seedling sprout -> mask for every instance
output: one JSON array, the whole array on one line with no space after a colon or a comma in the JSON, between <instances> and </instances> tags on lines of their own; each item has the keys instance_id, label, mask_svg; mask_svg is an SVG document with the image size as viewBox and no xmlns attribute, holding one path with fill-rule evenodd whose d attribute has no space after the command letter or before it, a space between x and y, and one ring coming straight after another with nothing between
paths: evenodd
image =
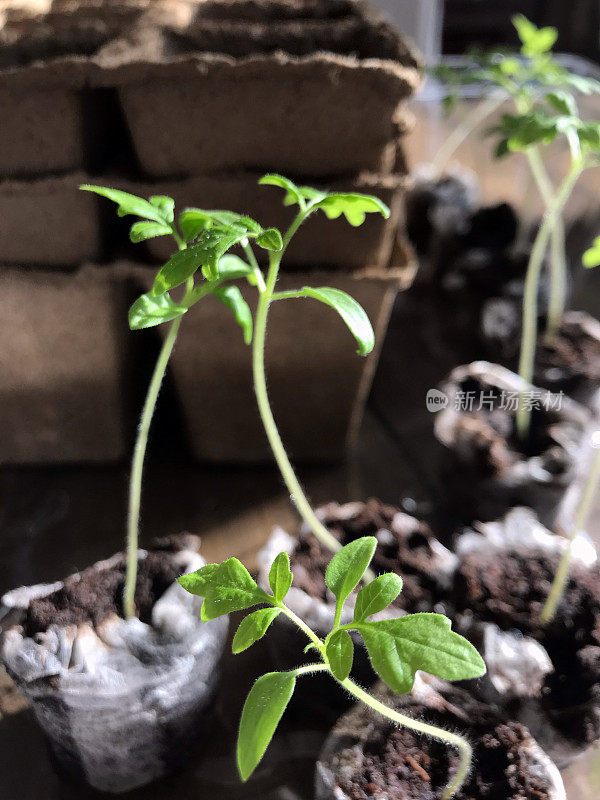
<instances>
[{"instance_id":1,"label":"seedling sprout","mask_svg":"<svg viewBox=\"0 0 600 800\"><path fill-rule=\"evenodd\" d=\"M337 311L355 338L360 356L367 356L374 347L374 332L365 311L349 294L332 287L303 287L294 291L276 292L276 283L283 255L292 238L304 221L319 210L332 220L342 216L353 226L360 226L369 212L389 217L389 209L376 197L353 193L330 193L299 186L279 175L269 174L260 179L260 184L282 188L285 192L284 205L298 207L298 212L284 236L276 228L265 228L250 217L224 210L183 209L175 223L175 203L171 197L153 196L147 200L122 191L98 186L84 185L83 190L94 192L116 203L118 216L132 215L142 218L129 229L131 242L141 242L155 237L172 236L178 249L157 274L151 291L140 296L129 309L129 326L134 331L170 322L170 328L160 351L146 395L133 456L130 478L127 532L127 565L123 604L126 617L134 616L142 477L150 427L159 392L183 317L197 302L211 296L230 309L241 328L246 344L251 345L254 388L260 415L274 456L290 495L300 514L318 539L334 553L341 546L316 516L291 465L277 428L267 393L264 356L269 308L272 302L300 298L316 299ZM255 318L235 281L243 278L258 291L258 305ZM253 249L253 244L269 252L269 265L266 276L260 268ZM247 261L228 251L237 245L243 248ZM170 292L183 286L182 299L175 299Z\"/></svg>"},{"instance_id":2,"label":"seedling sprout","mask_svg":"<svg viewBox=\"0 0 600 800\"><path fill-rule=\"evenodd\" d=\"M473 645L452 630L450 620L441 614L420 613L374 621L370 617L385 610L398 596L402 588L402 579L394 573L383 574L361 588L357 595L352 623L340 624L344 604L366 573L377 545L376 537L362 537L345 546L334 555L326 570L325 581L337 599L332 630L322 639L283 602L294 580L288 554L283 552L274 559L269 575L270 594L259 587L239 560L230 558L219 564L209 564L178 580L190 593L204 598L201 611L202 620L208 621L227 613L247 610L257 605L266 606L250 613L241 621L233 640L233 654L241 653L264 636L275 619L282 614L294 623L308 638L306 651L315 651L319 661L284 672L270 672L258 678L247 697L241 716L237 746L237 763L241 778L246 782L260 762L293 694L297 678L321 672L330 674L348 693L395 724L438 739L458 749L460 756L459 767L442 794L442 800L448 800L458 792L468 775L472 758L472 746L462 736L405 715L379 701L349 678L355 651L349 631L357 631L361 636L375 672L395 693L404 694L412 689L417 671L421 670L448 680L476 679L485 673L485 664Z\"/></svg>"}]
</instances>

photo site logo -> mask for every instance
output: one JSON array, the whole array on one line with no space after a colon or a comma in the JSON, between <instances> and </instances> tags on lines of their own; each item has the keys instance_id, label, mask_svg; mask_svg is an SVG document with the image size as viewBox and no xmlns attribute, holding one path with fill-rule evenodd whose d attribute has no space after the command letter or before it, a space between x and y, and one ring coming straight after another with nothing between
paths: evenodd
<instances>
[{"instance_id":1,"label":"photo site logo","mask_svg":"<svg viewBox=\"0 0 600 800\"><path fill-rule=\"evenodd\" d=\"M456 391L453 398L453 407L455 411L470 412L500 410L510 412L516 412L518 408L520 393L511 391L468 390L470 391ZM540 390L532 390L520 395L526 409L531 410L560 411L562 407L564 392L553 393ZM432 388L426 392L426 407L429 412L436 412L446 408L450 403L450 397L439 389Z\"/></svg>"}]
</instances>

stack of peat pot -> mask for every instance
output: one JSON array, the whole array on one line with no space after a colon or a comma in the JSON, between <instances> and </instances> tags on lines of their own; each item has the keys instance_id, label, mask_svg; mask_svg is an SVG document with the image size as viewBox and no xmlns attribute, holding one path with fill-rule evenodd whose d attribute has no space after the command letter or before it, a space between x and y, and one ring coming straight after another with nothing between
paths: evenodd
<instances>
[{"instance_id":1,"label":"stack of peat pot","mask_svg":"<svg viewBox=\"0 0 600 800\"><path fill-rule=\"evenodd\" d=\"M43 16L8 11L0 36L0 263L0 283L6 310L2 320L1 393L7 432L0 446L0 463L112 461L123 456L132 427L126 364L134 348L156 348L156 331L128 334L126 305L149 281L156 265L170 256L163 240L118 252L116 243L124 240L102 201L76 188L86 181L146 195L170 194L180 205L230 209L253 215L264 224L284 227L292 218L276 190L256 185L263 172L278 172L314 185L375 194L391 207L390 220L369 219L361 228L349 229L340 220L310 219L290 249L280 287L327 284L348 290L366 308L381 342L395 291L409 281L413 263L400 235L406 169L399 141L410 120L402 105L420 84L418 60L399 34L357 0L108 0L67 4L54 1ZM301 309L273 310L267 356L273 405L283 436L295 458L338 458L358 418L378 356L357 360L342 323L314 303ZM186 322L170 366L195 456L220 461L258 461L269 457L254 407L249 353L223 308L207 301Z\"/></svg>"}]
</instances>

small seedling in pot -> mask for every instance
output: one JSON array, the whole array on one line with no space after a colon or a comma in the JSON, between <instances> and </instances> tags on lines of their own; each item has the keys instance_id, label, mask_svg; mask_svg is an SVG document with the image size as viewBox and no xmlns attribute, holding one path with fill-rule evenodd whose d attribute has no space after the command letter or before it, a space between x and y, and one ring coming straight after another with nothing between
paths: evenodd
<instances>
[{"instance_id":1,"label":"small seedling in pot","mask_svg":"<svg viewBox=\"0 0 600 800\"><path fill-rule=\"evenodd\" d=\"M377 700L350 679L354 649L350 631L360 633L376 674L394 691L403 694L411 691L418 669L448 680L476 679L485 673L485 664L476 650L467 640L451 630L450 619L440 614L420 613L377 621L369 618L385 610L396 598L402 589L402 579L393 572L381 575L358 591L352 623L340 624L344 603L367 572L377 545L375 537L362 537L345 546L334 555L327 568L325 580L337 600L332 630L322 639L283 603L293 581L288 554L281 552L274 561L269 574L270 594L259 587L239 560L231 558L219 564L209 564L195 572L181 577L179 581L187 591L204 598L201 615L204 622L234 611L243 611L258 605L264 607L250 613L241 622L233 640L233 654L241 653L264 636L274 619L282 614L294 623L308 638L306 651L314 651L320 660L290 671L266 673L257 680L247 697L241 717L237 747L237 764L242 780L247 780L260 762L290 701L298 678L317 673L328 673L348 692L371 709L395 723L440 740L459 750L460 765L441 798L447 800L459 791L471 767L472 747L463 737L400 713Z\"/></svg>"},{"instance_id":2,"label":"small seedling in pot","mask_svg":"<svg viewBox=\"0 0 600 800\"><path fill-rule=\"evenodd\" d=\"M496 136L495 156L501 158L512 152L523 152L527 159L534 182L544 202L545 214L533 244L528 264L523 302L522 338L518 373L528 385L532 382L537 334L537 302L541 272L546 249L550 243L550 289L546 333L553 336L561 324L565 308L567 276L563 211L581 174L586 170L599 165L600 141L600 122L581 120L573 90L585 93L600 92L600 82L573 74L555 59L551 51L558 35L556 28L538 28L522 15L515 15L513 21L522 44L520 57L504 53L475 54L469 67L454 70L444 66L438 76L456 84L482 81L488 92L494 92L496 98L511 98L515 112L503 114L500 123L490 131ZM568 143L570 159L569 167L559 186L554 186L544 164L541 150L563 136ZM529 435L531 408L525 401L524 391L519 400L516 423L519 436L523 439Z\"/></svg>"},{"instance_id":3,"label":"small seedling in pot","mask_svg":"<svg viewBox=\"0 0 600 800\"><path fill-rule=\"evenodd\" d=\"M230 308L242 330L246 344L251 344L254 388L261 418L279 469L298 511L320 541L334 552L341 546L318 519L306 497L288 458L271 410L267 392L264 356L269 307L273 301L308 298L324 303L337 311L356 339L360 356L367 356L374 347L374 332L365 311L352 297L339 289L328 287L303 287L294 291L276 292L276 283L283 255L296 231L311 215L321 212L331 219L344 216L352 226L360 226L368 213L379 213L389 218L389 209L376 197L352 193L330 193L296 185L285 177L270 174L263 177L259 183L285 189L284 205L298 206L298 213L283 236L276 228L265 228L252 218L230 211L186 208L175 218L175 202L168 196L153 196L147 200L119 190L89 185L81 186L116 203L119 216L133 215L142 218L131 226L130 239L135 243L162 236L171 236L179 249L157 273L151 291L139 297L129 309L129 326L134 331L170 322L170 328L160 351L147 392L134 451L130 480L127 534L127 567L123 609L127 617L135 615L134 599L137 575L137 557L142 476L150 426L162 382L184 316L198 301L211 297ZM235 280L244 279L259 292L255 319ZM266 276L260 268L253 249L253 244L269 252L269 266ZM228 251L236 246L243 248L247 261ZM182 286L178 300L170 293Z\"/></svg>"}]
</instances>

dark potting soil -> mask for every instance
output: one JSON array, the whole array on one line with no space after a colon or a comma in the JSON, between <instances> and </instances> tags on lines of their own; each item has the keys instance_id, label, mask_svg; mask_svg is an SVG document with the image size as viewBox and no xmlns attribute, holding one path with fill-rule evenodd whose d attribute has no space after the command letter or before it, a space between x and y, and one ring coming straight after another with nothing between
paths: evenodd
<instances>
[{"instance_id":1,"label":"dark potting soil","mask_svg":"<svg viewBox=\"0 0 600 800\"><path fill-rule=\"evenodd\" d=\"M364 743L362 757L358 763L352 758L354 770L344 769L344 752L340 757L337 777L340 788L353 800L438 800L446 784L458 765L458 758L453 749L436 740L426 738L404 728L378 726L371 737ZM546 779L531 768L523 746L532 740L526 729L518 723L501 721L484 705L474 703L468 729L451 716L452 729L462 728L474 746L474 769L460 792L455 796L455 800L547 800L550 796L550 787ZM443 727L449 724L448 714L434 713L428 707L415 705L410 708L410 715Z\"/></svg>"},{"instance_id":2,"label":"dark potting soil","mask_svg":"<svg viewBox=\"0 0 600 800\"><path fill-rule=\"evenodd\" d=\"M28 637L44 631L52 624L64 626L72 624L78 625L87 622L96 627L113 614L123 616L122 599L125 576L125 556L117 566L101 570L91 567L84 570L78 580L71 577L65 580L63 588L44 598L34 600L30 603L24 624L25 633ZM144 622L149 622L154 604L182 572L174 563L167 549L148 553L139 563L135 602L140 619Z\"/></svg>"},{"instance_id":3,"label":"dark potting soil","mask_svg":"<svg viewBox=\"0 0 600 800\"><path fill-rule=\"evenodd\" d=\"M376 536L378 544L371 566L375 573L396 572L403 577L403 588L396 604L407 611L432 610L439 594L439 557L431 546L434 535L427 525L402 513L395 507L386 505L373 498L366 503L355 503L355 513L349 515L333 502L326 507L326 516L322 520L327 529L344 545L363 536ZM300 536L295 550L290 557L295 586L302 589L313 598L327 599L327 589L324 578L327 565L331 559L331 553L319 543L313 535Z\"/></svg>"},{"instance_id":4,"label":"dark potting soil","mask_svg":"<svg viewBox=\"0 0 600 800\"><path fill-rule=\"evenodd\" d=\"M519 438L516 429L516 409L510 407L506 391L504 395L501 390L472 376L459 383L458 391L463 393L460 397L475 398L472 408L467 409L469 420L473 426L473 431L480 433L473 441L482 473L493 475L501 472L521 456L528 458L545 455L544 468L558 475L568 468L567 455L552 436L550 430L559 420L558 411L550 406L546 409L541 403L531 408L531 420L529 433L526 440Z\"/></svg>"},{"instance_id":5,"label":"dark potting soil","mask_svg":"<svg viewBox=\"0 0 600 800\"><path fill-rule=\"evenodd\" d=\"M515 553L505 555L473 553L464 558L456 575L453 600L458 610L469 611L479 620L493 622L506 631L517 629L522 633L536 638L545 648L553 663L554 672L547 676L542 693L542 703L555 724L569 738L589 743L600 737L600 716L596 709L600 702L600 569L573 565L567 587L553 622L543 628L539 626L539 614L548 595L559 557L524 557Z\"/></svg>"}]
</instances>

